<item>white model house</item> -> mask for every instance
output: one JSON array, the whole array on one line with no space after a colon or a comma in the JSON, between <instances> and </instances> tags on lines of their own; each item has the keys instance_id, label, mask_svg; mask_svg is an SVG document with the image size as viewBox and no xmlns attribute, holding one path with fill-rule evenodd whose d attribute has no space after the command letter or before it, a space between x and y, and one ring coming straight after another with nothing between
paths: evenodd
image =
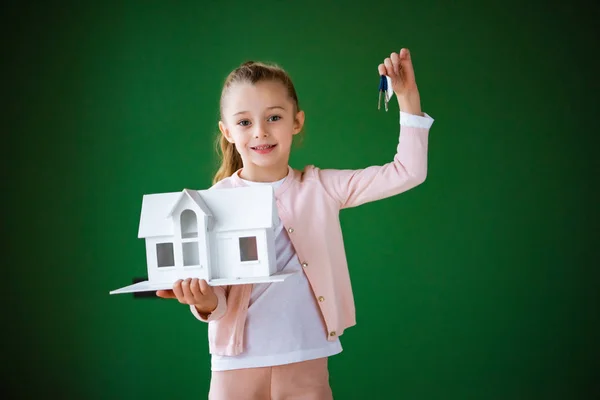
<instances>
[{"instance_id":1,"label":"white model house","mask_svg":"<svg viewBox=\"0 0 600 400\"><path fill-rule=\"evenodd\" d=\"M170 289L175 281L191 277L204 279L211 285L225 285L282 281L291 274L276 273L275 234L278 218L273 189L269 184L236 188L203 190L199 191L187 189L177 192L143 195L138 237L145 239L148 280L111 291L111 294Z\"/></svg>"}]
</instances>

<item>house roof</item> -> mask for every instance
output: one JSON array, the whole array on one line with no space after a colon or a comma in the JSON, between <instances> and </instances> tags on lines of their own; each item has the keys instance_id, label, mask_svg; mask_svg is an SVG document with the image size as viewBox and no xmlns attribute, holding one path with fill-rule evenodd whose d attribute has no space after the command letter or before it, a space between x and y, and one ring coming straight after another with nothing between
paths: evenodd
<instances>
[{"instance_id":1,"label":"house roof","mask_svg":"<svg viewBox=\"0 0 600 400\"><path fill-rule=\"evenodd\" d=\"M149 194L143 196L139 228L138 233L138 238L162 236L169 236L174 234L170 214L184 196L188 196L208 215L212 215L213 221L212 225L214 230L221 232L250 229L272 228L277 218L277 211L273 189L270 185L259 185L257 186L202 190L198 191L186 189L180 192Z\"/></svg>"},{"instance_id":2,"label":"house roof","mask_svg":"<svg viewBox=\"0 0 600 400\"><path fill-rule=\"evenodd\" d=\"M173 204L167 214L167 217L171 217L172 213L175 211L181 200L187 197L195 203L204 214L208 216L212 216L211 210L208 207L198 192L193 190L188 189L184 189L179 195L177 199Z\"/></svg>"}]
</instances>

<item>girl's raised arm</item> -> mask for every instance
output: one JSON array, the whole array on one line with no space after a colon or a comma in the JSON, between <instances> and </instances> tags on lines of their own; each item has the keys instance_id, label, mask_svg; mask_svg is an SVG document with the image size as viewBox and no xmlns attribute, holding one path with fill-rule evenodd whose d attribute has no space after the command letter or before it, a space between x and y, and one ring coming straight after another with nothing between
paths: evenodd
<instances>
[{"instance_id":1,"label":"girl's raised arm","mask_svg":"<svg viewBox=\"0 0 600 400\"><path fill-rule=\"evenodd\" d=\"M339 204L339 208L347 208L399 194L421 184L427 175L428 133L433 120L421 111L420 97L415 79L415 75L410 54L407 49L402 49L399 54L393 53L378 66L379 73L390 77L392 88L396 95L401 112L400 125L400 137L396 153L392 161L380 166L372 166L362 169L354 170L316 169L317 176L324 188Z\"/></svg>"}]
</instances>

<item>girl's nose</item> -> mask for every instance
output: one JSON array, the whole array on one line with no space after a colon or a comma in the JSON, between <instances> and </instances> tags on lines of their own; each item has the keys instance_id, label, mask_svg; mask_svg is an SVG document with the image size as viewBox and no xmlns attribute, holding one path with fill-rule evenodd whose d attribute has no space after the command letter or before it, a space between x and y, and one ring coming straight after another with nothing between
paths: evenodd
<instances>
[{"instance_id":1,"label":"girl's nose","mask_svg":"<svg viewBox=\"0 0 600 400\"><path fill-rule=\"evenodd\" d=\"M255 138L266 137L264 138L268 137L268 133L259 127L259 128L256 129L254 136Z\"/></svg>"}]
</instances>

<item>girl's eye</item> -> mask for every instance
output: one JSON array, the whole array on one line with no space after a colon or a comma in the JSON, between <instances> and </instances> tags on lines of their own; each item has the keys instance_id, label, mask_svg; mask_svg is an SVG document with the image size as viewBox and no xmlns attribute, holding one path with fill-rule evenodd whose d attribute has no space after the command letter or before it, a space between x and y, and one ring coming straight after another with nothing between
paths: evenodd
<instances>
[{"instance_id":1,"label":"girl's eye","mask_svg":"<svg viewBox=\"0 0 600 400\"><path fill-rule=\"evenodd\" d=\"M249 126L250 122L249 120L242 120L238 122L238 125L245 126Z\"/></svg>"},{"instance_id":2,"label":"girl's eye","mask_svg":"<svg viewBox=\"0 0 600 400\"><path fill-rule=\"evenodd\" d=\"M268 119L271 121L277 121L281 119L281 117L277 115L275 115L271 117Z\"/></svg>"}]
</instances>

